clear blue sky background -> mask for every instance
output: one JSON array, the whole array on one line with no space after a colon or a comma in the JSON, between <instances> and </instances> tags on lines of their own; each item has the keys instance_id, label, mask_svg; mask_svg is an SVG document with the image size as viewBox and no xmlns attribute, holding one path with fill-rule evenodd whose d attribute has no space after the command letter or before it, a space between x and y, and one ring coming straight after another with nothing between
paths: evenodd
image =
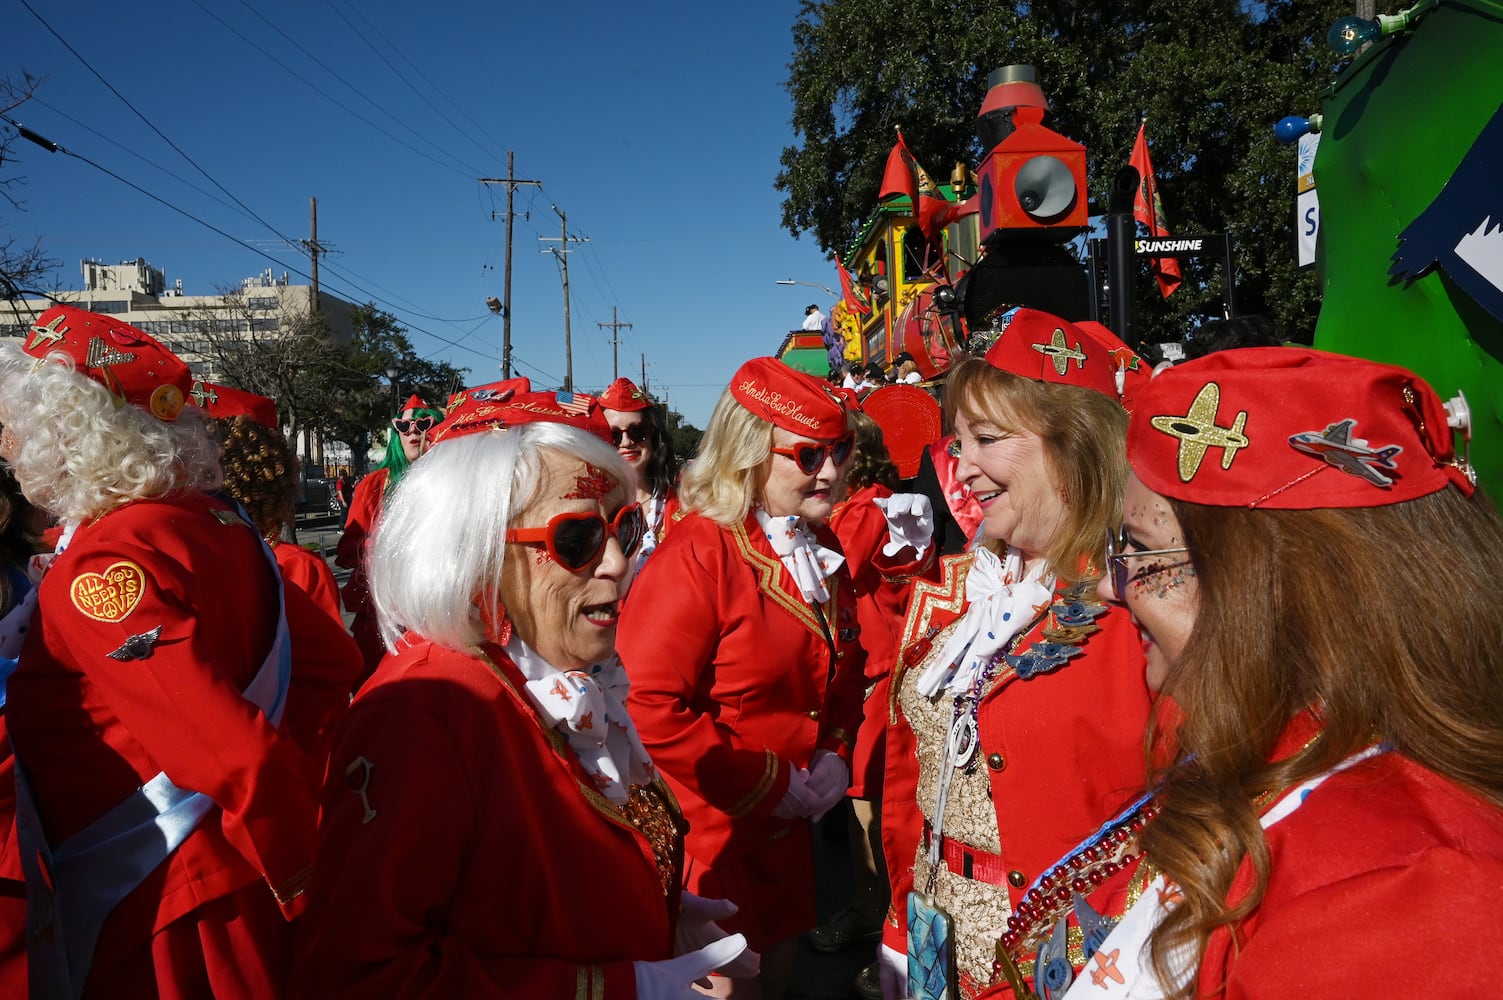
<instances>
[{"instance_id":1,"label":"clear blue sky background","mask_svg":"<svg viewBox=\"0 0 1503 1000\"><path fill-rule=\"evenodd\" d=\"M271 256L270 260L182 216L79 160L19 142L3 176L24 176L22 215L0 206L0 230L25 242L41 234L62 288L80 288L79 260L145 258L191 294L210 294L263 271L308 270L307 259L277 240L309 237L309 197L318 198L319 240L335 252L321 262L322 287L353 302L374 301L407 327L420 354L469 368L472 384L498 378L503 324L483 303L502 294L504 187L480 185L477 177L505 175L507 149L516 153L516 176L544 182L517 191L512 300L514 355L519 371L545 387L561 383L565 367L562 290L557 264L537 238L560 236L555 206L567 213L571 235L589 237L570 257L575 386L597 390L611 379L610 307L634 328L622 331L621 372L639 380L643 353L650 385L701 428L734 368L748 357L772 353L809 303L832 301L819 288L775 286L784 277L836 287L835 270L810 238L795 239L780 226L780 194L772 188L781 149L793 142L785 81L796 0L728 4L396 2L389 0L148 0L132 4L28 2L94 70L213 178L272 227L253 219L162 140L17 0L0 0L0 73L46 77L36 99L12 114L26 126Z\"/></svg>"}]
</instances>

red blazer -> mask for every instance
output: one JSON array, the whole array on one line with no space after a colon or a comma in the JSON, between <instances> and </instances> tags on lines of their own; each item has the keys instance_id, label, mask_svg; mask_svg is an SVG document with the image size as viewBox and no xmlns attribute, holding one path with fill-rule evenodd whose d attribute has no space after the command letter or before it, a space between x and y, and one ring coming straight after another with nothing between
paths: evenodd
<instances>
[{"instance_id":1,"label":"red blazer","mask_svg":"<svg viewBox=\"0 0 1503 1000\"><path fill-rule=\"evenodd\" d=\"M988 775L1012 904L1016 906L1028 884L1144 789L1147 772L1143 744L1150 704L1140 635L1124 607L1113 605L1095 620L1101 630L1085 640L1079 653L1054 672L994 685L978 707L981 761ZM903 918L921 833L923 818L913 800L918 770L913 734L895 699L889 745L883 835L894 893L886 940L894 949L905 950ZM918 669L932 645L928 633L959 618L965 610L965 577L975 557L969 554L943 558L941 583L916 583L904 632L904 669ZM1020 649L1041 638L1048 617L1027 634ZM927 739L943 739L945 734L926 734Z\"/></svg>"},{"instance_id":2,"label":"red blazer","mask_svg":"<svg viewBox=\"0 0 1503 1000\"><path fill-rule=\"evenodd\" d=\"M676 886L666 888L651 846L594 787L561 737L544 726L522 690L524 678L499 647L488 645L459 653L416 638L384 661L339 725L324 792L318 858L307 914L299 926L293 997L635 997L634 961L672 957L671 907L677 907Z\"/></svg>"},{"instance_id":3,"label":"red blazer","mask_svg":"<svg viewBox=\"0 0 1503 1000\"><path fill-rule=\"evenodd\" d=\"M327 759L331 727L346 710L363 665L360 648L344 629L332 572L324 560L297 545L282 543L272 548L282 572L288 598L287 612L293 656L292 684L282 726L307 753L317 772L321 774Z\"/></svg>"},{"instance_id":4,"label":"red blazer","mask_svg":"<svg viewBox=\"0 0 1503 1000\"><path fill-rule=\"evenodd\" d=\"M1267 830L1271 869L1267 891L1259 908L1232 931L1218 930L1209 939L1200 977L1201 995L1236 1000L1247 998L1373 997L1398 995L1416 988L1415 949L1429 936L1423 928L1454 928L1465 947L1451 961L1435 966L1427 977L1437 991L1456 998L1498 995L1499 983L1495 960L1503 954L1503 926L1495 917L1503 908L1503 810L1403 756L1390 751L1328 778L1299 810ZM1229 902L1244 894L1252 881L1251 865L1245 862L1229 889Z\"/></svg>"},{"instance_id":5,"label":"red blazer","mask_svg":"<svg viewBox=\"0 0 1503 1000\"><path fill-rule=\"evenodd\" d=\"M920 563L898 564L881 553L889 535L886 516L873 500L892 496L893 490L875 483L849 496L832 514L829 525L839 539L857 593L857 613L865 659L863 716L853 751L851 796L866 798L881 798L885 755L889 678L897 656L913 575L934 561L932 545Z\"/></svg>"},{"instance_id":6,"label":"red blazer","mask_svg":"<svg viewBox=\"0 0 1503 1000\"><path fill-rule=\"evenodd\" d=\"M1214 1000L1306 1000L1317 997L1379 997L1411 994L1418 927L1452 927L1469 915L1495 914L1503 908L1503 810L1398 753L1389 751L1327 778L1297 811L1265 831L1271 860L1268 886L1260 906L1232 929L1220 928L1210 935L1200 972L1197 996ZM1503 954L1503 929L1497 920L1481 918L1466 921L1466 956L1437 967L1429 979L1447 996L1476 997L1497 995L1497 976L1488 959ZM1090 905L1107 917L1119 917L1150 875L1133 865L1089 895ZM1315 730L1298 721L1273 757L1294 753ZM1229 889L1229 904L1244 896L1253 882L1252 865L1244 860ZM1014 994L1000 985L984 996L1001 1000ZM1115 964L1126 967L1135 957L1118 954Z\"/></svg>"},{"instance_id":7,"label":"red blazer","mask_svg":"<svg viewBox=\"0 0 1503 1000\"><path fill-rule=\"evenodd\" d=\"M617 646L633 683L628 704L643 740L682 804L689 823L687 888L701 895L732 899L742 911L723 926L746 934L752 947L761 949L811 926L814 920L813 863L808 821L771 816L786 792L791 767L807 767L816 749L831 749L847 760L860 721L863 661L851 583L844 567L825 582L833 595L821 610L835 644L828 643L818 617L768 543L753 514L731 530L693 513L681 516L645 566L623 608ZM824 530L819 541L833 549L839 542Z\"/></svg>"},{"instance_id":8,"label":"red blazer","mask_svg":"<svg viewBox=\"0 0 1503 1000\"><path fill-rule=\"evenodd\" d=\"M306 593L316 605L342 626L342 618L337 585L332 571L324 559L300 545L280 541L272 549L285 581Z\"/></svg>"},{"instance_id":9,"label":"red blazer","mask_svg":"<svg viewBox=\"0 0 1503 1000\"><path fill-rule=\"evenodd\" d=\"M365 567L366 547L380 517L388 478L388 469L380 468L362 478L355 488L341 538L336 549L335 564L352 570L341 592L345 609L355 616L350 629L364 656L362 680L373 672L386 652L378 631L374 609L371 604Z\"/></svg>"},{"instance_id":10,"label":"red blazer","mask_svg":"<svg viewBox=\"0 0 1503 1000\"><path fill-rule=\"evenodd\" d=\"M57 845L114 806L162 769L179 785L207 794L219 805L175 853L113 911L102 930L89 983L114 983L111 964L147 946L153 934L204 906L261 883L294 916L312 860L316 815L316 778L298 745L275 730L241 692L260 667L273 637L277 585L255 532L217 498L195 495L131 503L81 527L40 584L39 608L22 653L22 666L10 680L7 721L21 759L28 768L48 841ZM147 657L121 661L108 656L128 639L159 627L162 633ZM296 615L296 594L289 593L289 619ZM279 947L262 941L245 952Z\"/></svg>"}]
</instances>

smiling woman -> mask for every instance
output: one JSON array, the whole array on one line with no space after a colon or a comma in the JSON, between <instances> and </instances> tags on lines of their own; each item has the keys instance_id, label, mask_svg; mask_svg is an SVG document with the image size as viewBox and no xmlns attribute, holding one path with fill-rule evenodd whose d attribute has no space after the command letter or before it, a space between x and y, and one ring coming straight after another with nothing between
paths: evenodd
<instances>
[{"instance_id":1,"label":"smiling woman","mask_svg":"<svg viewBox=\"0 0 1503 1000\"><path fill-rule=\"evenodd\" d=\"M391 995L480 996L636 995L646 1000L683 996L692 980L740 955L746 942L720 933L709 916L677 911L683 822L624 706L628 682L615 650L618 614L642 528L632 471L606 442L588 431L554 422L519 423L506 429L482 420L467 428L457 422L390 495L370 559L372 597L390 653L357 697L337 732L326 784L319 850L292 992L311 997Z\"/></svg>"},{"instance_id":2,"label":"smiling woman","mask_svg":"<svg viewBox=\"0 0 1503 1000\"><path fill-rule=\"evenodd\" d=\"M1052 315L1020 308L986 354L952 368L946 391L947 415L956 433L956 477L974 496L983 514L979 537L966 554L944 557L938 580L915 583L892 685L886 800L916 805L887 808L882 827L894 893L882 954L889 995L906 996L910 970L927 979L942 948L923 936L923 917L943 913L955 959L948 980L952 995L968 1000L1006 984L1011 962L1031 979L1035 969L1007 935L1037 904L1035 887L1064 848L1098 828L1104 807L1112 810L1140 794L1146 772L1141 743L1150 709L1140 639L1128 615L1094 598L1107 531L1117 525L1125 470L1122 452L1127 420L1113 375L1119 346ZM1051 955L1071 971L1086 961L1078 944ZM1050 352L1062 340L1072 355L1057 366Z\"/></svg>"},{"instance_id":3,"label":"smiling woman","mask_svg":"<svg viewBox=\"0 0 1503 1000\"><path fill-rule=\"evenodd\" d=\"M620 649L633 681L631 709L690 822L684 887L696 894L735 901L741 911L728 927L743 931L764 957L758 982L719 978L715 995L729 996L748 989L765 1000L777 1000L787 985L798 933L814 924L813 872L808 825L842 798L849 783L849 754L862 714L863 661L850 576L826 522L843 487L851 452L847 413L823 383L767 357L744 363L717 404L696 460L682 479L683 511L643 571L623 614Z\"/></svg>"}]
</instances>

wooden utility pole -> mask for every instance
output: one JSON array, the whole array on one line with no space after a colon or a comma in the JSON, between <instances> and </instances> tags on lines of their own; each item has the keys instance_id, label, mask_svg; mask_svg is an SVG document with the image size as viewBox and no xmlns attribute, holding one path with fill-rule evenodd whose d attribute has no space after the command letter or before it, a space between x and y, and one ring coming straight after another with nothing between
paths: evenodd
<instances>
[{"instance_id":1,"label":"wooden utility pole","mask_svg":"<svg viewBox=\"0 0 1503 1000\"><path fill-rule=\"evenodd\" d=\"M318 242L317 227L317 206L316 197L311 197L310 202L310 239L301 241L306 252L310 255L311 267L311 311L316 316L320 311L319 274L319 256L328 251Z\"/></svg>"},{"instance_id":2,"label":"wooden utility pole","mask_svg":"<svg viewBox=\"0 0 1503 1000\"><path fill-rule=\"evenodd\" d=\"M541 181L514 178L514 152L509 150L507 156L507 174L505 178L479 178L480 182L486 184L505 183L506 187L505 246L503 298L503 378L512 377L511 358L511 295L514 194L518 185L529 185L541 187Z\"/></svg>"},{"instance_id":3,"label":"wooden utility pole","mask_svg":"<svg viewBox=\"0 0 1503 1000\"><path fill-rule=\"evenodd\" d=\"M568 261L569 243L588 243L588 238L568 236L566 214L553 205L553 210L559 215L561 222L561 237L557 240L560 244L559 248L548 247L545 251L555 254L560 262L564 300L564 335L566 355L566 375L562 390L572 392L574 387L573 378ZM553 242L552 238L539 237L540 242Z\"/></svg>"},{"instance_id":4,"label":"wooden utility pole","mask_svg":"<svg viewBox=\"0 0 1503 1000\"><path fill-rule=\"evenodd\" d=\"M641 388L644 393L648 393L648 388L647 371L644 351L641 355Z\"/></svg>"},{"instance_id":5,"label":"wooden utility pole","mask_svg":"<svg viewBox=\"0 0 1503 1000\"><path fill-rule=\"evenodd\" d=\"M612 323L597 322L597 326L601 328L611 328L613 332L611 344L613 349L613 369L612 380L619 378L618 354L619 332L620 328L632 329L634 324L617 321L617 307L613 305L612 310Z\"/></svg>"}]
</instances>

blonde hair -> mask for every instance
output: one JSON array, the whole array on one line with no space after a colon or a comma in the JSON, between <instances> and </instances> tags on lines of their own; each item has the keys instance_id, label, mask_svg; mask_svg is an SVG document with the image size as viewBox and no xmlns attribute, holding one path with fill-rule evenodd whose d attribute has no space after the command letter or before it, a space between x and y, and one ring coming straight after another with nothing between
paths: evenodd
<instances>
[{"instance_id":1,"label":"blonde hair","mask_svg":"<svg viewBox=\"0 0 1503 1000\"><path fill-rule=\"evenodd\" d=\"M498 428L443 441L413 463L399 484L388 494L370 548L367 572L383 642L391 649L407 629L439 645L460 651L488 637L481 609L501 608L506 531L513 518L536 502L543 475L542 448L573 456L605 472L633 498L636 490L635 474L614 448L587 431L558 423L534 422L507 429Z\"/></svg>"},{"instance_id":2,"label":"blonde hair","mask_svg":"<svg viewBox=\"0 0 1503 1000\"><path fill-rule=\"evenodd\" d=\"M766 479L767 463L771 456L773 424L744 409L727 388L717 403L700 443L697 456L681 477L679 497L683 510L695 512L726 527L733 527L742 523L759 496Z\"/></svg>"},{"instance_id":3,"label":"blonde hair","mask_svg":"<svg viewBox=\"0 0 1503 1000\"><path fill-rule=\"evenodd\" d=\"M41 362L21 352L19 343L0 344L0 422L14 437L17 450L11 463L17 482L31 503L68 521L92 520L130 501L181 493L217 490L221 481L217 444L211 438L204 415L197 408L185 407L175 422L162 422L137 406L122 404L103 386L75 370L73 360L58 352Z\"/></svg>"},{"instance_id":4,"label":"blonde hair","mask_svg":"<svg viewBox=\"0 0 1503 1000\"><path fill-rule=\"evenodd\" d=\"M953 426L956 414L964 412L971 419L985 419L1001 427L1031 431L1043 441L1045 459L1065 494L1063 519L1053 544L1043 554L1054 574L1072 584L1100 572L1106 530L1119 523L1127 470L1124 447L1129 416L1119 403L1095 391L1077 386L1037 381L995 368L983 360L971 358L954 367L947 381L945 408L946 425Z\"/></svg>"}]
</instances>

